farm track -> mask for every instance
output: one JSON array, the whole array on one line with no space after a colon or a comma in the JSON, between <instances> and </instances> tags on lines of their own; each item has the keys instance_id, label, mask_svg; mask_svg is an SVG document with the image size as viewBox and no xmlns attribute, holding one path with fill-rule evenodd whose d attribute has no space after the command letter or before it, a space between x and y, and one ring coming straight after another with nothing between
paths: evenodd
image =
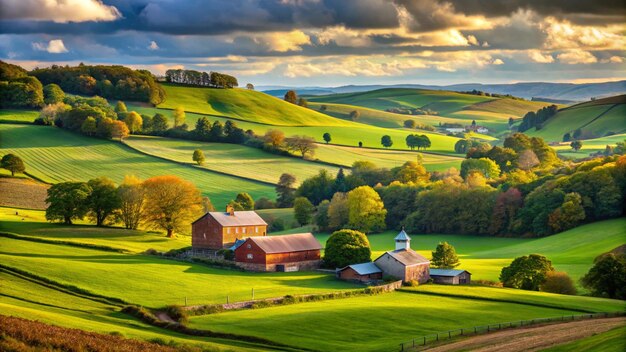
<instances>
[{"instance_id":1,"label":"farm track","mask_svg":"<svg viewBox=\"0 0 626 352\"><path fill-rule=\"evenodd\" d=\"M570 342L608 331L614 328L626 325L626 317L617 317L619 318L593 319L564 323L554 324L517 329L506 330L470 338L444 345L426 349L424 351L434 352L473 351L488 352L505 351L509 352L528 351L539 351L554 346Z\"/></svg>"}]
</instances>

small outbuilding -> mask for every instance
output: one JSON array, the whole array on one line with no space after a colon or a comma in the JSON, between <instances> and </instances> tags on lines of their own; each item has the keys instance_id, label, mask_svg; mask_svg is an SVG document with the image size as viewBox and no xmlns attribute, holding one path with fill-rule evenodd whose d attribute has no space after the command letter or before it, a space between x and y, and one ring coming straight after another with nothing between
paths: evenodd
<instances>
[{"instance_id":1,"label":"small outbuilding","mask_svg":"<svg viewBox=\"0 0 626 352\"><path fill-rule=\"evenodd\" d=\"M265 236L249 237L234 250L236 264L241 267L247 270L258 271L290 271L309 270L318 268L321 262L321 253L322 246L318 240L310 233L295 234L276 236Z\"/></svg>"},{"instance_id":2,"label":"small outbuilding","mask_svg":"<svg viewBox=\"0 0 626 352\"><path fill-rule=\"evenodd\" d=\"M394 239L396 244L394 251L387 251L373 262L387 275L393 276L405 282L416 280L421 284L427 282L429 278L430 261L410 248L410 238L403 229Z\"/></svg>"},{"instance_id":3,"label":"small outbuilding","mask_svg":"<svg viewBox=\"0 0 626 352\"><path fill-rule=\"evenodd\" d=\"M337 276L339 279L351 281L369 282L371 281L382 280L383 276L382 270L372 262L366 262L368 263L353 264L337 270Z\"/></svg>"},{"instance_id":4,"label":"small outbuilding","mask_svg":"<svg viewBox=\"0 0 626 352\"><path fill-rule=\"evenodd\" d=\"M441 284L450 284L454 285L465 284L469 284L471 281L471 273L465 270L441 269L430 269L430 276L434 283Z\"/></svg>"}]
</instances>

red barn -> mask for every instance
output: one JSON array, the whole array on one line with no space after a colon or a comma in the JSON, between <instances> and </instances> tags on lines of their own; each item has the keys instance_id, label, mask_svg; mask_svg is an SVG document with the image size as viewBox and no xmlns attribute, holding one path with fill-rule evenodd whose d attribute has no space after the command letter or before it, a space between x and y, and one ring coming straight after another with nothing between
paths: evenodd
<instances>
[{"instance_id":1,"label":"red barn","mask_svg":"<svg viewBox=\"0 0 626 352\"><path fill-rule=\"evenodd\" d=\"M267 224L255 211L235 211L229 206L225 212L209 212L204 215L192 223L192 248L197 249L211 249L218 250L223 248L232 246L237 240L252 236L266 236L267 230Z\"/></svg>"},{"instance_id":2,"label":"red barn","mask_svg":"<svg viewBox=\"0 0 626 352\"><path fill-rule=\"evenodd\" d=\"M292 234L292 235L249 237L240 245L235 250L235 260L238 265L248 270L259 271L293 271L313 269L319 267L321 260L321 255L320 253L322 246L318 240L310 233Z\"/></svg>"}]
</instances>

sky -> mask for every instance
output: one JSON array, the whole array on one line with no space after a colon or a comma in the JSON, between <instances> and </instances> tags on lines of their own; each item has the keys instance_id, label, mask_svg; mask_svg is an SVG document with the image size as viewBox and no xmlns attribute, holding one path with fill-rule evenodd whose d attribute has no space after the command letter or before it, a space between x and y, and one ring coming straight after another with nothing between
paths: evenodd
<instances>
[{"instance_id":1,"label":"sky","mask_svg":"<svg viewBox=\"0 0 626 352\"><path fill-rule=\"evenodd\" d=\"M178 68L223 72L236 76L241 84L300 86L335 86L351 84L407 84L504 83L536 81L581 83L626 79L626 1L620 0L264 0L0 0L0 60L18 64L30 69L55 64L119 64L163 74L167 69Z\"/></svg>"}]
</instances>

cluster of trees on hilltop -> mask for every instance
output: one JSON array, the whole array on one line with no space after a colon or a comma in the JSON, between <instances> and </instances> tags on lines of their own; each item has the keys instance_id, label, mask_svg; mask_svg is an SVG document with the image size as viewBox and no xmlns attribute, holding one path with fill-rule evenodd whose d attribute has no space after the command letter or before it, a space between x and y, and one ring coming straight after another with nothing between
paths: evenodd
<instances>
[{"instance_id":1,"label":"cluster of trees on hilltop","mask_svg":"<svg viewBox=\"0 0 626 352\"><path fill-rule=\"evenodd\" d=\"M191 70L171 69L166 71L166 78L167 82L197 86L203 86L221 88L233 88L238 86L237 78L233 76L217 72L210 72L210 73Z\"/></svg>"},{"instance_id":2,"label":"cluster of trees on hilltop","mask_svg":"<svg viewBox=\"0 0 626 352\"><path fill-rule=\"evenodd\" d=\"M518 127L518 132L523 132L530 129L534 127L538 130L541 129L543 123L553 116L558 112L558 106L554 105L547 106L540 109L535 112L531 111L525 114L521 123Z\"/></svg>"},{"instance_id":3,"label":"cluster of trees on hilltop","mask_svg":"<svg viewBox=\"0 0 626 352\"><path fill-rule=\"evenodd\" d=\"M44 102L43 86L41 82L36 78L28 75L28 72L19 66L0 61L0 108L7 108L11 107L24 108L35 108L43 106Z\"/></svg>"},{"instance_id":4,"label":"cluster of trees on hilltop","mask_svg":"<svg viewBox=\"0 0 626 352\"><path fill-rule=\"evenodd\" d=\"M34 69L30 74L36 77L44 84L54 83L58 85L66 92L90 96L97 95L107 98L148 102L156 106L166 100L166 94L162 87L158 84L152 74L146 70L135 70L122 66L106 66L102 65L92 66L81 64L75 67L54 65L49 68Z\"/></svg>"},{"instance_id":5,"label":"cluster of trees on hilltop","mask_svg":"<svg viewBox=\"0 0 626 352\"><path fill-rule=\"evenodd\" d=\"M467 94L482 96L494 97L501 98L505 98L517 100L526 100L523 98L514 96L510 94L505 94L491 93L478 90L475 89L471 91L462 91L458 93Z\"/></svg>"},{"instance_id":6,"label":"cluster of trees on hilltop","mask_svg":"<svg viewBox=\"0 0 626 352\"><path fill-rule=\"evenodd\" d=\"M411 162L391 170L377 167L370 162L355 162L350 175L345 175L343 169L334 177L325 171L302 182L293 196L305 197L317 207L318 227L331 230L347 227L354 228L354 223L347 220L347 194L361 186L372 187L380 197L385 213L385 228L397 229L404 225L408 231L419 233L449 233L499 235L523 235L544 236L563 231L585 223L622 216L624 212L626 196L626 156L614 155L577 164L565 164L557 158L554 151L539 138L529 138L521 133L506 138L504 147L479 148L471 147L460 171L452 168L445 172L427 172L419 162ZM369 204L377 204L378 200L372 196L363 201ZM345 219L334 223L326 219Z\"/></svg>"},{"instance_id":7,"label":"cluster of trees on hilltop","mask_svg":"<svg viewBox=\"0 0 626 352\"><path fill-rule=\"evenodd\" d=\"M389 108L385 110L385 111L398 114L413 115L436 115L440 114L437 111L426 108L402 108L396 107L394 108Z\"/></svg>"}]
</instances>

